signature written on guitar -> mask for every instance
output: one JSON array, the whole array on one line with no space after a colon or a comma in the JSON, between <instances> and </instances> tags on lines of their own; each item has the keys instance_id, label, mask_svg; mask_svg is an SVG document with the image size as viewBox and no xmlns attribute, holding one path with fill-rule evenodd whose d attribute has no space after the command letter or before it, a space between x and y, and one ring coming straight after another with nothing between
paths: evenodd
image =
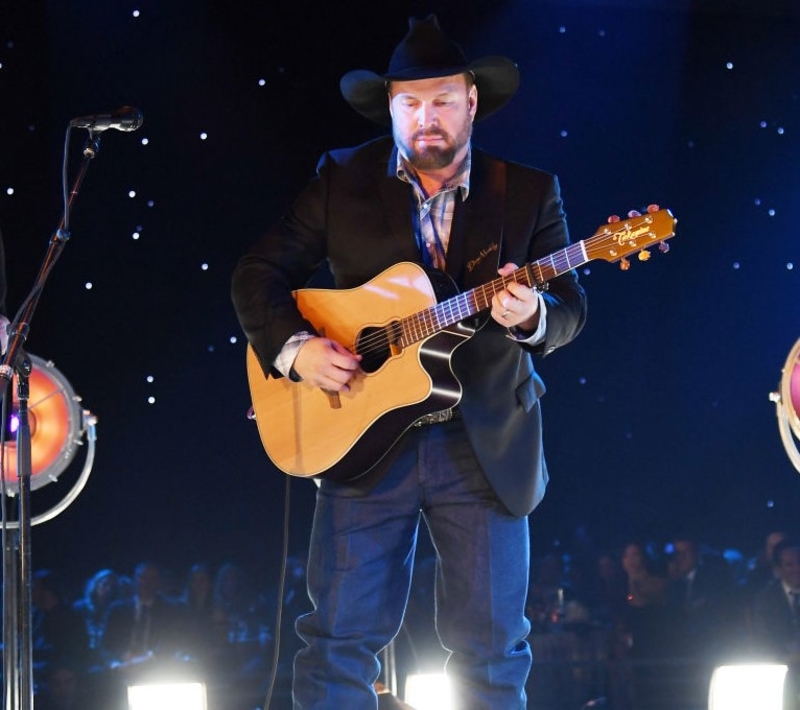
<instances>
[{"instance_id":1,"label":"signature written on guitar","mask_svg":"<svg viewBox=\"0 0 800 710\"><path fill-rule=\"evenodd\" d=\"M490 253L497 251L499 247L497 243L494 242L487 247L481 250L478 257L468 261L466 267L469 272L472 272Z\"/></svg>"}]
</instances>

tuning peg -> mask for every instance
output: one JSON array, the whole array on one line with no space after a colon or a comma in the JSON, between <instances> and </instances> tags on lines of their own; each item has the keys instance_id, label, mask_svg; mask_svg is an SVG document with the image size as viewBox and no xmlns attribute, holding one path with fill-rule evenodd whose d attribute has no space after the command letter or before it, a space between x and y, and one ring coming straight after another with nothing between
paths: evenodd
<instances>
[{"instance_id":1,"label":"tuning peg","mask_svg":"<svg viewBox=\"0 0 800 710\"><path fill-rule=\"evenodd\" d=\"M663 241L659 243L659 247L658 247L661 253L667 253L670 249L670 245Z\"/></svg>"},{"instance_id":2,"label":"tuning peg","mask_svg":"<svg viewBox=\"0 0 800 710\"><path fill-rule=\"evenodd\" d=\"M624 257L620 260L620 269L623 271L627 271L630 267L630 263L628 259Z\"/></svg>"},{"instance_id":3,"label":"tuning peg","mask_svg":"<svg viewBox=\"0 0 800 710\"><path fill-rule=\"evenodd\" d=\"M651 256L651 255L650 251L646 249L642 249L638 254L638 259L643 262L649 260Z\"/></svg>"}]
</instances>

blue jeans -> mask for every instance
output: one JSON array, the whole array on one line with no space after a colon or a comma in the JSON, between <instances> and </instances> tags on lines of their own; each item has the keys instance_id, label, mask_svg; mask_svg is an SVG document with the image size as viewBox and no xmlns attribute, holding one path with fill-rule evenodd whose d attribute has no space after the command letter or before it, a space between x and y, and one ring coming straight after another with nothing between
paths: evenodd
<instances>
[{"instance_id":1,"label":"blue jeans","mask_svg":"<svg viewBox=\"0 0 800 710\"><path fill-rule=\"evenodd\" d=\"M308 588L314 611L297 619L297 630L306 645L295 657L293 696L295 710L376 710L378 701L372 686L381 673L377 655L399 633L409 595L420 516L427 524L437 556L436 593L436 627L442 644L450 653L446 668L454 689L457 710L522 710L526 704L524 688L532 660L526 639L531 627L524 614L529 574L529 535L527 518L514 518L497 500L478 466L460 420L412 429L381 465L384 473L374 485L336 483L323 480L318 492L309 553Z\"/></svg>"}]
</instances>

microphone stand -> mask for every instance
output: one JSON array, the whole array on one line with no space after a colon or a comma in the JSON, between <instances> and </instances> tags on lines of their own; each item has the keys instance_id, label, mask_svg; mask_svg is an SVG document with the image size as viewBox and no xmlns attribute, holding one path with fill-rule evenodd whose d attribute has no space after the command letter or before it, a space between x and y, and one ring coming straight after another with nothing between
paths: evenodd
<instances>
[{"instance_id":1,"label":"microphone stand","mask_svg":"<svg viewBox=\"0 0 800 710\"><path fill-rule=\"evenodd\" d=\"M29 506L31 467L30 429L28 419L29 377L32 367L30 357L20 348L15 367L18 386L18 405L19 425L16 438L19 486L19 529L11 542L5 540L4 551L6 556L4 568L4 609L17 612L13 616L4 614L4 678L18 680L13 686L9 684L6 689L6 708L32 707L33 697L32 672L32 640L29 624L25 622L31 618L31 600L29 587L22 588L22 580L30 580L30 510ZM22 698L29 698L29 706L22 703Z\"/></svg>"},{"instance_id":2,"label":"microphone stand","mask_svg":"<svg viewBox=\"0 0 800 710\"><path fill-rule=\"evenodd\" d=\"M31 468L31 436L28 419L28 377L32 368L30 360L22 347L29 333L30 323L48 278L70 236L67 228L72 205L81 187L89 165L99 150L101 134L91 131L83 151L84 158L67 201L60 225L50 241L48 250L32 289L9 328L9 340L7 350L0 367L0 404L6 397L15 373L17 377L19 408L19 427L17 433L17 471L19 482L19 525L15 543L4 547L3 554L13 553L13 559L7 559L4 566L3 621L5 710L32 710L34 694L32 646L31 601L30 492Z\"/></svg>"}]
</instances>

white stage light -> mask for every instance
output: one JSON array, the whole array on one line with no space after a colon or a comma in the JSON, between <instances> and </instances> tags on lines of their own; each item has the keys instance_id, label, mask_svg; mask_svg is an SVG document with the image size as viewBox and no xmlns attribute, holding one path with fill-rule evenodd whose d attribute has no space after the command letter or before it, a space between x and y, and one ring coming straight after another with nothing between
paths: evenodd
<instances>
[{"instance_id":1,"label":"white stage light","mask_svg":"<svg viewBox=\"0 0 800 710\"><path fill-rule=\"evenodd\" d=\"M709 710L783 710L784 685L788 669L787 665L769 664L740 665L720 666L715 669L711 678L709 694Z\"/></svg>"},{"instance_id":2,"label":"white stage light","mask_svg":"<svg viewBox=\"0 0 800 710\"><path fill-rule=\"evenodd\" d=\"M416 710L453 710L451 688L449 680L445 674L439 673L409 675L406 680L405 687L404 702L411 706Z\"/></svg>"},{"instance_id":3,"label":"white stage light","mask_svg":"<svg viewBox=\"0 0 800 710\"><path fill-rule=\"evenodd\" d=\"M206 684L195 682L193 683L169 683L128 686L128 710L207 710Z\"/></svg>"}]
</instances>

